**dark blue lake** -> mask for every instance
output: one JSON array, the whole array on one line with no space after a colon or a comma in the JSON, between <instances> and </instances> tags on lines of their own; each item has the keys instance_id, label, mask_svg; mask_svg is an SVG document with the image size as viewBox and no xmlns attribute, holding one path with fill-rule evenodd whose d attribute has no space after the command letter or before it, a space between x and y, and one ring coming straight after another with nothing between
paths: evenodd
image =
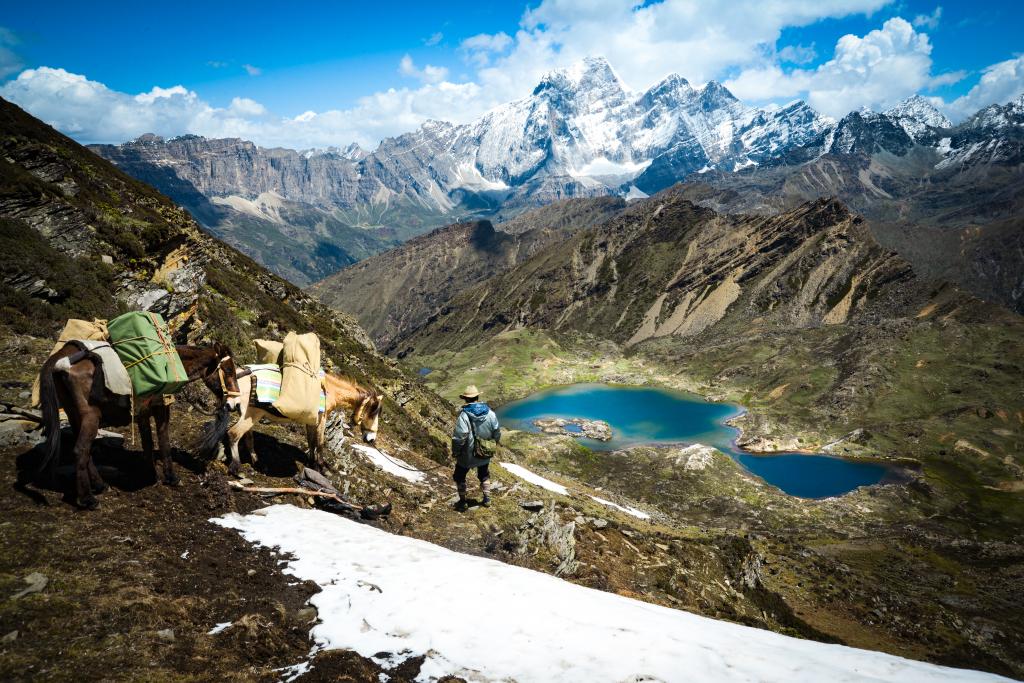
<instances>
[{"instance_id":1,"label":"dark blue lake","mask_svg":"<svg viewBox=\"0 0 1024 683\"><path fill-rule=\"evenodd\" d=\"M723 423L742 412L738 407L727 404L706 402L691 394L661 389L591 384L579 384L543 391L500 407L496 412L505 427L537 432L531 421L543 417L579 418L601 420L611 424L614 437L608 442L580 439L581 443L595 450L613 450L640 444L701 443L716 447L729 455L749 471L791 495L807 498L822 498L846 493L858 487L877 483L890 473L890 469L880 464L852 461L830 456L793 453L754 455L739 450L733 445L739 431Z\"/></svg>"}]
</instances>

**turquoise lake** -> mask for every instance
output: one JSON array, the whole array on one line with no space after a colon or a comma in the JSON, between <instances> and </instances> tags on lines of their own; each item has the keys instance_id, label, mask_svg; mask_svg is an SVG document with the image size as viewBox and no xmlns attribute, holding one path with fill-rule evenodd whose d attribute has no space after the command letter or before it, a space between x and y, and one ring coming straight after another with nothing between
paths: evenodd
<instances>
[{"instance_id":1,"label":"turquoise lake","mask_svg":"<svg viewBox=\"0 0 1024 683\"><path fill-rule=\"evenodd\" d=\"M544 417L580 418L605 421L612 426L613 438L608 442L580 439L581 443L595 450L613 450L641 444L701 443L716 447L729 455L747 470L790 495L806 498L819 498L840 495L861 486L875 484L892 472L884 465L846 460L832 456L789 453L754 455L738 450L734 444L738 430L725 424L725 420L742 413L738 407L727 404L708 402L689 394L661 389L590 384L578 384L543 391L495 409L504 427L538 432L532 421Z\"/></svg>"}]
</instances>

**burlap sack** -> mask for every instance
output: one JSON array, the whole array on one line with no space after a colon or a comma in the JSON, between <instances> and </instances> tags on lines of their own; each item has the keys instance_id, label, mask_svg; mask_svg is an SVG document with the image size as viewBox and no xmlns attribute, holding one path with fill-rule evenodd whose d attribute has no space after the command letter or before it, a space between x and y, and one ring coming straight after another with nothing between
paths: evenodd
<instances>
[{"instance_id":1,"label":"burlap sack","mask_svg":"<svg viewBox=\"0 0 1024 683\"><path fill-rule=\"evenodd\" d=\"M104 341L108 339L107 321L99 319L89 321L77 319L69 319L60 334L57 342L49 354L48 358L61 349L68 341L77 340ZM32 389L32 406L37 408L40 404L40 384L38 375L34 381Z\"/></svg>"},{"instance_id":2,"label":"burlap sack","mask_svg":"<svg viewBox=\"0 0 1024 683\"><path fill-rule=\"evenodd\" d=\"M319 371L321 363L320 342L315 332L299 335L290 331L284 340L282 355L282 379L281 396L273 406L285 416L301 424L316 425L318 421L321 382Z\"/></svg>"},{"instance_id":3,"label":"burlap sack","mask_svg":"<svg viewBox=\"0 0 1024 683\"><path fill-rule=\"evenodd\" d=\"M282 360L281 356L284 345L280 342L271 340L255 339L254 343L256 350L257 360L257 364L269 364L282 365Z\"/></svg>"}]
</instances>

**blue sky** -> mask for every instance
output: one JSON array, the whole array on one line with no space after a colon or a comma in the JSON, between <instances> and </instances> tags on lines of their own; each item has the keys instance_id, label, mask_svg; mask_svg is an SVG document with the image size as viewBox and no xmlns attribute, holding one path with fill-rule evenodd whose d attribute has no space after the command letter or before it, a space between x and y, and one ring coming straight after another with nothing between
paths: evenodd
<instances>
[{"instance_id":1,"label":"blue sky","mask_svg":"<svg viewBox=\"0 0 1024 683\"><path fill-rule=\"evenodd\" d=\"M718 78L752 105L802 98L834 117L860 106L885 107L917 91L931 97L955 118L992 101L1004 101L1022 88L1024 3L857 0L778 0L770 11L754 0L669 0L637 6L627 0L545 0L531 3L266 3L83 3L11 4L0 18L0 93L85 142L117 141L151 129L161 134L239 135L267 145L323 146L356 140L371 148L381 137L410 130L429 117L465 121L498 103L526 95L541 73L589 54L604 54L628 86L641 90L672 70L696 83Z\"/></svg>"},{"instance_id":2,"label":"blue sky","mask_svg":"<svg viewBox=\"0 0 1024 683\"><path fill-rule=\"evenodd\" d=\"M458 67L462 64L454 49L462 39L481 32L514 31L524 6L512 3L453 2L439 3L317 3L300 10L275 1L242 3L198 2L166 3L106 3L64 2L48 3L43 14L31 3L14 3L3 12L0 23L20 38L16 50L26 67L57 66L105 84L112 89L132 93L181 84L196 91L216 106L226 106L234 96L250 97L285 115L352 105L359 96L404 83L397 64L405 53ZM244 70L245 63L258 68L262 74L253 78ZM441 43L428 46L431 36L441 33Z\"/></svg>"}]
</instances>

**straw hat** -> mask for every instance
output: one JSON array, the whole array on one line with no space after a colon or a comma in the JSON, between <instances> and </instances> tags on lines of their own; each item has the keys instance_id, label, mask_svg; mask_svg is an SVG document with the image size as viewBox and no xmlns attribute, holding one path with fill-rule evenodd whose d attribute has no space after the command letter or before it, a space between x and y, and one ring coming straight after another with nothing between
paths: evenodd
<instances>
[{"instance_id":1,"label":"straw hat","mask_svg":"<svg viewBox=\"0 0 1024 683\"><path fill-rule=\"evenodd\" d=\"M462 394L460 394L460 398L468 400L476 399L479 397L480 393L478 389L475 385L468 385Z\"/></svg>"}]
</instances>

